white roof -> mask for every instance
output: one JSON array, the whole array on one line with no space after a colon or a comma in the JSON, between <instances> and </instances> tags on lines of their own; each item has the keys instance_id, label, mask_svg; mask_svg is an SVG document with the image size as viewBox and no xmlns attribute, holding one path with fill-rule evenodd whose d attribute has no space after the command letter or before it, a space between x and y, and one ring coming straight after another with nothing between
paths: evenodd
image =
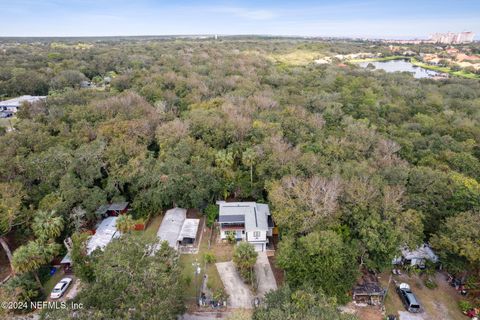
<instances>
[{"instance_id":1,"label":"white roof","mask_svg":"<svg viewBox=\"0 0 480 320\"><path fill-rule=\"evenodd\" d=\"M31 103L46 99L46 96L37 96L25 95L19 97L3 101L0 101L0 106L9 106L16 107L20 106L23 102L27 102Z\"/></svg>"},{"instance_id":2,"label":"white roof","mask_svg":"<svg viewBox=\"0 0 480 320\"><path fill-rule=\"evenodd\" d=\"M167 241L170 247L175 248L177 247L177 240L182 229L183 224L186 218L186 214L187 210L180 208L174 208L167 211L158 230L157 235L160 241Z\"/></svg>"},{"instance_id":3,"label":"white roof","mask_svg":"<svg viewBox=\"0 0 480 320\"><path fill-rule=\"evenodd\" d=\"M87 244L87 255L91 254L94 250L98 248L103 249L112 239L120 236L120 234L117 230L116 225L115 227L117 217L108 217L101 222L98 226L95 233L89 240Z\"/></svg>"},{"instance_id":4,"label":"white roof","mask_svg":"<svg viewBox=\"0 0 480 320\"><path fill-rule=\"evenodd\" d=\"M433 251L427 244L423 244L423 245L412 251L406 248L402 249L402 255L405 259L409 260L416 259L424 259L429 260L433 262L437 262L438 261L438 257Z\"/></svg>"},{"instance_id":5,"label":"white roof","mask_svg":"<svg viewBox=\"0 0 480 320\"><path fill-rule=\"evenodd\" d=\"M185 219L182 228L178 237L178 241L182 241L185 238L190 238L195 239L196 237L200 219Z\"/></svg>"}]
</instances>

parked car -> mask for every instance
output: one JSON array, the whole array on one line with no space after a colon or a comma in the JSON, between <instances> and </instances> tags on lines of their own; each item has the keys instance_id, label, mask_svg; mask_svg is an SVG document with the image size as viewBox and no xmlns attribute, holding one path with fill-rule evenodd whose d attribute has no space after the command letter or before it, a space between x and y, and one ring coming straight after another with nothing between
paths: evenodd
<instances>
[{"instance_id":1,"label":"parked car","mask_svg":"<svg viewBox=\"0 0 480 320\"><path fill-rule=\"evenodd\" d=\"M50 297L53 299L57 299L59 298L65 293L69 286L72 281L72 279L70 278L64 278L58 282L55 286L51 293Z\"/></svg>"},{"instance_id":2,"label":"parked car","mask_svg":"<svg viewBox=\"0 0 480 320\"><path fill-rule=\"evenodd\" d=\"M397 291L402 301L406 308L409 312L416 313L421 312L421 307L419 302L416 297L411 290L409 285L405 283L401 283L397 288Z\"/></svg>"}]
</instances>

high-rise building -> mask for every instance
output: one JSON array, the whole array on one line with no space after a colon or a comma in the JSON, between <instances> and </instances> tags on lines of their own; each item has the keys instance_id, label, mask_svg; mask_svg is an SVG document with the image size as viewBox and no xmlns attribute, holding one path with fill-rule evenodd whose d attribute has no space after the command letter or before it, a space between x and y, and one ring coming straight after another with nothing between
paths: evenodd
<instances>
[{"instance_id":1,"label":"high-rise building","mask_svg":"<svg viewBox=\"0 0 480 320\"><path fill-rule=\"evenodd\" d=\"M455 33L449 32L447 33L436 33L431 36L431 41L436 43L451 44L472 43L475 35L473 32L467 32Z\"/></svg>"}]
</instances>

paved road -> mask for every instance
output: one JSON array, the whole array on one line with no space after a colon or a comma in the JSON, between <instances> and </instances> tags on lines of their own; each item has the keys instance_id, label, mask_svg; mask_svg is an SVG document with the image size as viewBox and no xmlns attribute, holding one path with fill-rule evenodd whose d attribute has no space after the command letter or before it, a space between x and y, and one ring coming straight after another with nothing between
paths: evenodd
<instances>
[{"instance_id":1,"label":"paved road","mask_svg":"<svg viewBox=\"0 0 480 320\"><path fill-rule=\"evenodd\" d=\"M226 291L229 296L228 301L228 306L232 308L252 308L252 303L253 297L252 293L247 285L243 282L238 273L232 261L228 262L216 263L216 266Z\"/></svg>"},{"instance_id":2,"label":"paved road","mask_svg":"<svg viewBox=\"0 0 480 320\"><path fill-rule=\"evenodd\" d=\"M266 293L272 290L277 290L277 285L268 258L265 252L258 252L258 255L256 263L254 267L258 284L257 293L259 297L264 297Z\"/></svg>"}]
</instances>

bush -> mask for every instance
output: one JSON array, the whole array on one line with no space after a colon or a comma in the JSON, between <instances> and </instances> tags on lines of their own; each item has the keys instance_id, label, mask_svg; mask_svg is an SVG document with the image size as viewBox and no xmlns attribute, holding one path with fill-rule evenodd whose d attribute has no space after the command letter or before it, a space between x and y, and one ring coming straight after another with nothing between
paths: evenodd
<instances>
[{"instance_id":1,"label":"bush","mask_svg":"<svg viewBox=\"0 0 480 320\"><path fill-rule=\"evenodd\" d=\"M461 311L463 312L467 312L467 311L472 309L473 307L473 306L470 301L464 300L462 300L458 302L458 305Z\"/></svg>"},{"instance_id":2,"label":"bush","mask_svg":"<svg viewBox=\"0 0 480 320\"><path fill-rule=\"evenodd\" d=\"M425 279L424 282L425 287L426 287L430 289L434 289L438 287L438 286L434 279L430 277L429 277Z\"/></svg>"},{"instance_id":3,"label":"bush","mask_svg":"<svg viewBox=\"0 0 480 320\"><path fill-rule=\"evenodd\" d=\"M203 258L204 256L204 259L205 263L210 264L214 263L216 262L216 258L214 254L211 252L205 252Z\"/></svg>"},{"instance_id":4,"label":"bush","mask_svg":"<svg viewBox=\"0 0 480 320\"><path fill-rule=\"evenodd\" d=\"M206 208L204 214L205 212L206 219L206 223L209 228L213 227L214 223L217 218L219 213L219 209L217 205L209 204Z\"/></svg>"}]
</instances>

